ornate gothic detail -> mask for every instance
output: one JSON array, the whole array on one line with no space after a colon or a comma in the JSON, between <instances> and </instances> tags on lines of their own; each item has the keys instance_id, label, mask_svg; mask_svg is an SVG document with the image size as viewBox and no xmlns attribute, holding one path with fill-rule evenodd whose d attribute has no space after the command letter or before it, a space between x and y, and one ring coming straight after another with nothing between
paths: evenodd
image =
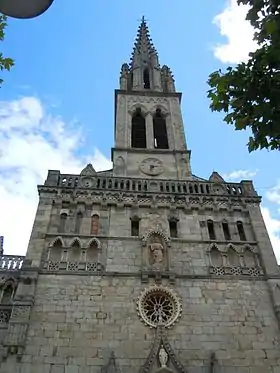
<instances>
[{"instance_id":1,"label":"ornate gothic detail","mask_svg":"<svg viewBox=\"0 0 280 373\"><path fill-rule=\"evenodd\" d=\"M61 236L57 236L59 237L54 238L49 245L49 247L53 247L55 244L60 243L61 243L61 246L64 247L65 247L65 244L62 237Z\"/></svg>"},{"instance_id":2,"label":"ornate gothic detail","mask_svg":"<svg viewBox=\"0 0 280 373\"><path fill-rule=\"evenodd\" d=\"M142 244L145 245L147 244L148 240L151 236L159 236L163 239L167 246L170 246L170 241L169 237L167 237L165 233L160 229L154 229L156 230L151 229L145 233L142 238Z\"/></svg>"},{"instance_id":3,"label":"ornate gothic detail","mask_svg":"<svg viewBox=\"0 0 280 373\"><path fill-rule=\"evenodd\" d=\"M81 171L80 175L83 176L95 176L96 174L96 172L92 165L93 164L87 164L87 166Z\"/></svg>"},{"instance_id":4,"label":"ornate gothic detail","mask_svg":"<svg viewBox=\"0 0 280 373\"><path fill-rule=\"evenodd\" d=\"M21 319L28 320L30 312L31 307L29 306L31 305L15 305L13 308L11 318L14 322L15 319Z\"/></svg>"},{"instance_id":5,"label":"ornate gothic detail","mask_svg":"<svg viewBox=\"0 0 280 373\"><path fill-rule=\"evenodd\" d=\"M160 364L160 366L164 368L167 367L168 357L168 355L164 348L164 346L162 345L159 351L158 356Z\"/></svg>"},{"instance_id":6,"label":"ornate gothic detail","mask_svg":"<svg viewBox=\"0 0 280 373\"><path fill-rule=\"evenodd\" d=\"M165 326L159 325L156 330L154 341L149 355L145 363L141 369L140 369L139 373L148 373L152 371L155 372L174 372L174 368L177 373L187 373L187 372L176 356L167 338L164 327Z\"/></svg>"},{"instance_id":7,"label":"ornate gothic detail","mask_svg":"<svg viewBox=\"0 0 280 373\"><path fill-rule=\"evenodd\" d=\"M98 249L101 249L101 242L95 237L94 237L88 242L87 247L88 249L91 245L95 245Z\"/></svg>"},{"instance_id":8,"label":"ornate gothic detail","mask_svg":"<svg viewBox=\"0 0 280 373\"><path fill-rule=\"evenodd\" d=\"M182 306L181 301L177 295L171 290L165 287L161 286L152 286L152 287L145 289L140 295L137 301L137 311L139 316L144 323L148 326L155 329L158 325L162 325L168 328L172 326L178 319L181 315L182 310Z\"/></svg>"}]
</instances>

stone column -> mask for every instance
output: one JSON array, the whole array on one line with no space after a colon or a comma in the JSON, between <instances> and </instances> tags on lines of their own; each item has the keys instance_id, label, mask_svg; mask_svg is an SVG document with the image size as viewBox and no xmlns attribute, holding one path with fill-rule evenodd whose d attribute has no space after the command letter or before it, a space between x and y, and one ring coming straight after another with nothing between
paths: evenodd
<instances>
[{"instance_id":1,"label":"stone column","mask_svg":"<svg viewBox=\"0 0 280 373\"><path fill-rule=\"evenodd\" d=\"M154 143L154 139L153 122L153 118L151 113L148 113L146 116L146 135L147 149L153 149L155 148Z\"/></svg>"}]
</instances>

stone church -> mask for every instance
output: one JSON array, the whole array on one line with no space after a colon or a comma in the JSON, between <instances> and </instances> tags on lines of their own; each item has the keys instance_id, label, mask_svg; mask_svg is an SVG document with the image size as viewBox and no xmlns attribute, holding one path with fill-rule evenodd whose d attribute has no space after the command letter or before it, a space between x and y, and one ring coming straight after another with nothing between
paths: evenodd
<instances>
[{"instance_id":1,"label":"stone church","mask_svg":"<svg viewBox=\"0 0 280 373\"><path fill-rule=\"evenodd\" d=\"M38 185L39 202L26 257L12 257L1 253L0 314L0 373L280 373L280 273L260 209L261 197L257 194L251 181L244 180L239 183L228 183L215 171L208 180L194 175L190 163L191 152L187 147L180 104L182 94L176 91L174 78L168 65L160 66L157 52L151 40L144 18L139 27L130 62L121 66L120 88L115 90L115 143L112 152L113 169L97 173L90 163L78 175L64 174L57 170L49 171L44 185Z\"/></svg>"}]
</instances>

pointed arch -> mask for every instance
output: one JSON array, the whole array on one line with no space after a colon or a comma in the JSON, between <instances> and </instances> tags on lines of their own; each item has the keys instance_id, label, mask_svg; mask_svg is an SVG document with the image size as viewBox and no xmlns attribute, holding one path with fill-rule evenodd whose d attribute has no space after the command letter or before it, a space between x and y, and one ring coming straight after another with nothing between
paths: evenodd
<instances>
[{"instance_id":1,"label":"pointed arch","mask_svg":"<svg viewBox=\"0 0 280 373\"><path fill-rule=\"evenodd\" d=\"M253 249L250 245L244 245L243 250L243 255L244 263L245 267L251 268L256 266L256 255Z\"/></svg>"},{"instance_id":2,"label":"pointed arch","mask_svg":"<svg viewBox=\"0 0 280 373\"><path fill-rule=\"evenodd\" d=\"M223 261L222 254L217 245L215 244L211 244L208 249L209 255L210 253L210 258L211 264L212 266L219 267L223 266Z\"/></svg>"},{"instance_id":3,"label":"pointed arch","mask_svg":"<svg viewBox=\"0 0 280 373\"><path fill-rule=\"evenodd\" d=\"M62 237L60 236L57 237L53 239L53 242L52 240L49 246L52 247L57 244L59 245L59 244L63 247L65 247L64 241Z\"/></svg>"},{"instance_id":4,"label":"pointed arch","mask_svg":"<svg viewBox=\"0 0 280 373\"><path fill-rule=\"evenodd\" d=\"M144 364L140 369L139 373L144 373L151 372L152 367L156 364L161 347L163 347L167 354L168 354L168 358L177 373L187 373L187 371L181 363L178 358L175 352L169 342L165 331L164 327L158 325L155 335L152 347L148 356ZM166 372L172 372L174 371L166 367ZM162 368L157 371L165 372L164 368Z\"/></svg>"},{"instance_id":5,"label":"pointed arch","mask_svg":"<svg viewBox=\"0 0 280 373\"><path fill-rule=\"evenodd\" d=\"M93 245L95 245L100 251L101 247L101 242L96 238L94 237L88 242L87 247L88 248Z\"/></svg>"},{"instance_id":6,"label":"pointed arch","mask_svg":"<svg viewBox=\"0 0 280 373\"><path fill-rule=\"evenodd\" d=\"M54 261L59 261L61 260L64 246L63 241L61 237L57 237L51 244L50 247L49 256L49 260Z\"/></svg>"},{"instance_id":7,"label":"pointed arch","mask_svg":"<svg viewBox=\"0 0 280 373\"><path fill-rule=\"evenodd\" d=\"M81 249L82 245L81 242L79 238L80 237L74 237L70 243L70 247L77 246L79 246Z\"/></svg>"},{"instance_id":8,"label":"pointed arch","mask_svg":"<svg viewBox=\"0 0 280 373\"><path fill-rule=\"evenodd\" d=\"M142 112L141 108L137 107L132 116L131 125L131 144L132 148L146 148L147 146L146 133L146 122L145 117Z\"/></svg>"},{"instance_id":9,"label":"pointed arch","mask_svg":"<svg viewBox=\"0 0 280 373\"><path fill-rule=\"evenodd\" d=\"M71 262L79 262L81 257L81 246L82 246L79 238L77 237L75 237L72 241L70 245L68 256L68 261Z\"/></svg>"},{"instance_id":10,"label":"pointed arch","mask_svg":"<svg viewBox=\"0 0 280 373\"><path fill-rule=\"evenodd\" d=\"M8 278L10 279L7 279L2 287L1 294L1 304L7 304L11 303L12 300L16 289L16 281L12 278Z\"/></svg>"},{"instance_id":11,"label":"pointed arch","mask_svg":"<svg viewBox=\"0 0 280 373\"><path fill-rule=\"evenodd\" d=\"M98 261L99 253L101 246L100 241L95 238L94 238L90 240L87 246L86 255L86 261L89 262L96 262Z\"/></svg>"},{"instance_id":12,"label":"pointed arch","mask_svg":"<svg viewBox=\"0 0 280 373\"><path fill-rule=\"evenodd\" d=\"M170 239L166 236L164 232L160 230L150 230L143 235L142 240L142 244L145 245L146 245L149 239L153 236L157 236L161 237L163 241L164 241L167 246L170 246Z\"/></svg>"},{"instance_id":13,"label":"pointed arch","mask_svg":"<svg viewBox=\"0 0 280 373\"><path fill-rule=\"evenodd\" d=\"M239 255L236 249L232 244L228 244L226 248L227 256L227 261L229 266L234 267L239 266L240 264Z\"/></svg>"},{"instance_id":14,"label":"pointed arch","mask_svg":"<svg viewBox=\"0 0 280 373\"><path fill-rule=\"evenodd\" d=\"M154 115L153 116L153 123L154 143L154 147L160 149L167 149L169 148L167 131L166 123L166 119L160 108L157 108Z\"/></svg>"}]
</instances>

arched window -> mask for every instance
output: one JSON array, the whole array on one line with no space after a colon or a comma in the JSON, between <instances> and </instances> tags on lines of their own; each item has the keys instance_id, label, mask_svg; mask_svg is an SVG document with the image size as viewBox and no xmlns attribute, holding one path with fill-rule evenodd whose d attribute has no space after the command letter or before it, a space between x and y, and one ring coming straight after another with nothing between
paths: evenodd
<instances>
[{"instance_id":1,"label":"arched window","mask_svg":"<svg viewBox=\"0 0 280 373\"><path fill-rule=\"evenodd\" d=\"M210 240L215 240L216 238L215 230L214 228L214 224L212 220L208 220L207 223L208 232Z\"/></svg>"},{"instance_id":2,"label":"arched window","mask_svg":"<svg viewBox=\"0 0 280 373\"><path fill-rule=\"evenodd\" d=\"M69 262L79 262L81 257L81 249L80 244L76 239L72 244L70 248L68 258Z\"/></svg>"},{"instance_id":3,"label":"arched window","mask_svg":"<svg viewBox=\"0 0 280 373\"><path fill-rule=\"evenodd\" d=\"M4 288L4 289L2 293L1 303L3 304L7 304L11 302L13 295L14 291L14 287L10 284L8 285Z\"/></svg>"},{"instance_id":4,"label":"arched window","mask_svg":"<svg viewBox=\"0 0 280 373\"><path fill-rule=\"evenodd\" d=\"M240 240L242 241L246 241L246 236L243 224L241 221L237 221L237 228Z\"/></svg>"},{"instance_id":5,"label":"arched window","mask_svg":"<svg viewBox=\"0 0 280 373\"><path fill-rule=\"evenodd\" d=\"M231 236L228 223L226 222L222 222L222 226L225 240L229 241L231 240Z\"/></svg>"},{"instance_id":6,"label":"arched window","mask_svg":"<svg viewBox=\"0 0 280 373\"><path fill-rule=\"evenodd\" d=\"M153 118L153 122L154 140L154 147L160 149L167 149L169 148L168 143L167 131L166 127L166 123L165 119L162 114L160 109L157 109L155 114Z\"/></svg>"},{"instance_id":7,"label":"arched window","mask_svg":"<svg viewBox=\"0 0 280 373\"><path fill-rule=\"evenodd\" d=\"M150 82L149 69L147 68L145 68L143 74L144 89L150 89Z\"/></svg>"},{"instance_id":8,"label":"arched window","mask_svg":"<svg viewBox=\"0 0 280 373\"><path fill-rule=\"evenodd\" d=\"M212 266L221 267L223 264L222 256L220 252L217 247L212 247L210 252L211 262Z\"/></svg>"},{"instance_id":9,"label":"arched window","mask_svg":"<svg viewBox=\"0 0 280 373\"><path fill-rule=\"evenodd\" d=\"M134 114L132 118L131 140L131 144L132 148L146 148L146 126L145 119L142 114L140 109L138 108Z\"/></svg>"},{"instance_id":10,"label":"arched window","mask_svg":"<svg viewBox=\"0 0 280 373\"><path fill-rule=\"evenodd\" d=\"M76 216L75 227L75 233L80 233L80 230L83 216L82 212L78 212Z\"/></svg>"},{"instance_id":11,"label":"arched window","mask_svg":"<svg viewBox=\"0 0 280 373\"><path fill-rule=\"evenodd\" d=\"M61 260L62 257L63 245L60 239L57 239L54 243L51 248L49 259L52 261L56 262Z\"/></svg>"},{"instance_id":12,"label":"arched window","mask_svg":"<svg viewBox=\"0 0 280 373\"><path fill-rule=\"evenodd\" d=\"M89 262L94 262L98 261L98 247L96 242L92 241L87 249L86 256L86 261Z\"/></svg>"},{"instance_id":13,"label":"arched window","mask_svg":"<svg viewBox=\"0 0 280 373\"><path fill-rule=\"evenodd\" d=\"M170 236L171 237L175 238L178 237L178 230L177 223L177 219L173 218L169 220L169 224Z\"/></svg>"},{"instance_id":14,"label":"arched window","mask_svg":"<svg viewBox=\"0 0 280 373\"><path fill-rule=\"evenodd\" d=\"M132 218L131 219L131 236L139 236L139 223L140 219L136 217Z\"/></svg>"},{"instance_id":15,"label":"arched window","mask_svg":"<svg viewBox=\"0 0 280 373\"><path fill-rule=\"evenodd\" d=\"M62 213L60 216L59 228L59 232L63 233L65 232L66 224L67 215L66 213Z\"/></svg>"},{"instance_id":16,"label":"arched window","mask_svg":"<svg viewBox=\"0 0 280 373\"><path fill-rule=\"evenodd\" d=\"M99 216L96 214L95 213L92 217L91 222L91 234L93 235L97 235L99 231L100 224L99 220Z\"/></svg>"},{"instance_id":17,"label":"arched window","mask_svg":"<svg viewBox=\"0 0 280 373\"><path fill-rule=\"evenodd\" d=\"M232 267L240 266L239 265L239 258L238 254L233 247L229 247L227 251L227 257L228 265Z\"/></svg>"}]
</instances>

